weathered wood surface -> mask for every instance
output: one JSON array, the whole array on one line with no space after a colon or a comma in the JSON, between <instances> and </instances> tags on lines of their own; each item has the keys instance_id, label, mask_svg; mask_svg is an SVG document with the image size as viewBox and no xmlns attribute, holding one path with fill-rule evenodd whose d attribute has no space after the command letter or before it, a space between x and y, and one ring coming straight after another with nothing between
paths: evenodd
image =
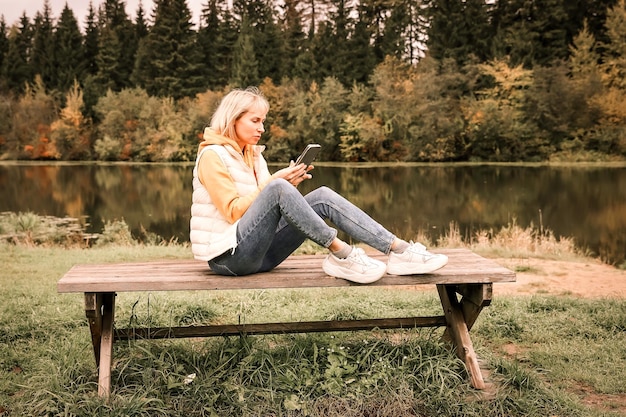
<instances>
[{"instance_id":1,"label":"weathered wood surface","mask_svg":"<svg viewBox=\"0 0 626 417\"><path fill-rule=\"evenodd\" d=\"M175 327L129 328L115 330L115 340L154 339L226 336L276 334L348 331L353 331L379 329L391 329L404 328L411 329L421 327L441 327L447 324L445 316L429 316L425 317L391 318L320 321L309 321L270 323L226 324L203 326Z\"/></svg>"},{"instance_id":2,"label":"weathered wood surface","mask_svg":"<svg viewBox=\"0 0 626 417\"><path fill-rule=\"evenodd\" d=\"M59 293L80 292L113 292L146 291L255 289L286 288L337 287L358 285L342 279L337 279L324 274L321 265L325 255L300 255L290 257L271 272L238 277L219 276L210 271L206 262L192 260L158 261L116 264L83 264L74 266L58 281L57 288ZM449 256L449 263L443 268L430 274L411 276L398 276L386 275L380 280L370 285L386 286L394 285L441 284L465 284L507 282L515 281L515 273L497 264L466 249L448 249L435 251ZM385 260L384 255L374 255L373 257Z\"/></svg>"}]
</instances>

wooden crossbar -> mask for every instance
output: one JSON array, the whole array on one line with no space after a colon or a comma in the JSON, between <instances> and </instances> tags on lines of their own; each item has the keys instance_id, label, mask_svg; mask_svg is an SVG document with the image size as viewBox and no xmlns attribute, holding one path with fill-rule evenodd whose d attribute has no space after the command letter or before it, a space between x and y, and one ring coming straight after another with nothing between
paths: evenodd
<instances>
[{"instance_id":1,"label":"wooden crossbar","mask_svg":"<svg viewBox=\"0 0 626 417\"><path fill-rule=\"evenodd\" d=\"M383 329L430 327L447 326L445 316L432 316L426 317L392 318L320 321L311 321L276 323L258 323L231 325L194 326L178 327L130 328L115 330L115 340L182 338L221 336L256 335L345 331Z\"/></svg>"}]
</instances>

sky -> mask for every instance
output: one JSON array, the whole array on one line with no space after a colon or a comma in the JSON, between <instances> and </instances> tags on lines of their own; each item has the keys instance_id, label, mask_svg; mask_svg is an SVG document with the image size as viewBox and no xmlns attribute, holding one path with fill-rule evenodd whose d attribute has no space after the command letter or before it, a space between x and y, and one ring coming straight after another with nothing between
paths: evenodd
<instances>
[{"instance_id":1,"label":"sky","mask_svg":"<svg viewBox=\"0 0 626 417\"><path fill-rule=\"evenodd\" d=\"M0 14L4 16L7 27L19 21L20 18L25 11L32 22L37 12L43 10L44 0L0 0ZM73 12L82 30L84 27L89 7L89 0L49 0L52 16L56 21L59 17L66 3ZM206 0L186 0L193 16L193 23L197 25L201 14L202 5L206 3ZM125 0L127 14L134 20L140 0ZM141 0L147 18L149 19L152 14L153 0ZM92 0L95 9L106 0Z\"/></svg>"}]
</instances>

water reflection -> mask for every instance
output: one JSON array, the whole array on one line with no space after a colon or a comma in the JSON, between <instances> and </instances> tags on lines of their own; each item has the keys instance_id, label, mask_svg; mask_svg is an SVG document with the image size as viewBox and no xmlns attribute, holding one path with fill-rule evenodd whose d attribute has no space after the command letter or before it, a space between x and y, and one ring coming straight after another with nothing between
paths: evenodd
<instances>
[{"instance_id":1,"label":"water reflection","mask_svg":"<svg viewBox=\"0 0 626 417\"><path fill-rule=\"evenodd\" d=\"M304 192L321 185L328 185L346 196L398 235L411 239L420 231L426 231L435 239L448 228L451 221L458 223L465 237L484 229L498 229L514 220L522 227L532 224L549 228L558 236L572 236L578 244L613 262L622 262L626 256L626 168L479 165L437 165L433 166L389 166L372 168L317 166L313 179L299 187ZM79 217L88 216L92 231L101 231L106 220L124 219L135 232L144 229L169 239L187 240L191 189L191 166L187 164L136 164L84 165L0 164L0 211L32 211L39 214Z\"/></svg>"}]
</instances>

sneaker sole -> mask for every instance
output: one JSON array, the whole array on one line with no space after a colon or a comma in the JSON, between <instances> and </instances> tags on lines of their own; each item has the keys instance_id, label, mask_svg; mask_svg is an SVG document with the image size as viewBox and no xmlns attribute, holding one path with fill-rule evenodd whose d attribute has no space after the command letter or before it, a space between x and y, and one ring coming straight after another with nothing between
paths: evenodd
<instances>
[{"instance_id":1,"label":"sneaker sole","mask_svg":"<svg viewBox=\"0 0 626 417\"><path fill-rule=\"evenodd\" d=\"M367 284L375 282L382 278L386 271L386 268L381 271L373 271L367 275L362 273L354 272L351 274L346 274L345 270L341 268L331 264L324 262L323 265L323 269L326 274L330 276L347 280L353 282L363 284Z\"/></svg>"},{"instance_id":2,"label":"sneaker sole","mask_svg":"<svg viewBox=\"0 0 626 417\"><path fill-rule=\"evenodd\" d=\"M427 274L435 271L445 266L448 262L447 256L443 255L438 255L426 263L421 264L406 262L404 263L388 264L387 269L387 273L393 275L410 275Z\"/></svg>"}]
</instances>

